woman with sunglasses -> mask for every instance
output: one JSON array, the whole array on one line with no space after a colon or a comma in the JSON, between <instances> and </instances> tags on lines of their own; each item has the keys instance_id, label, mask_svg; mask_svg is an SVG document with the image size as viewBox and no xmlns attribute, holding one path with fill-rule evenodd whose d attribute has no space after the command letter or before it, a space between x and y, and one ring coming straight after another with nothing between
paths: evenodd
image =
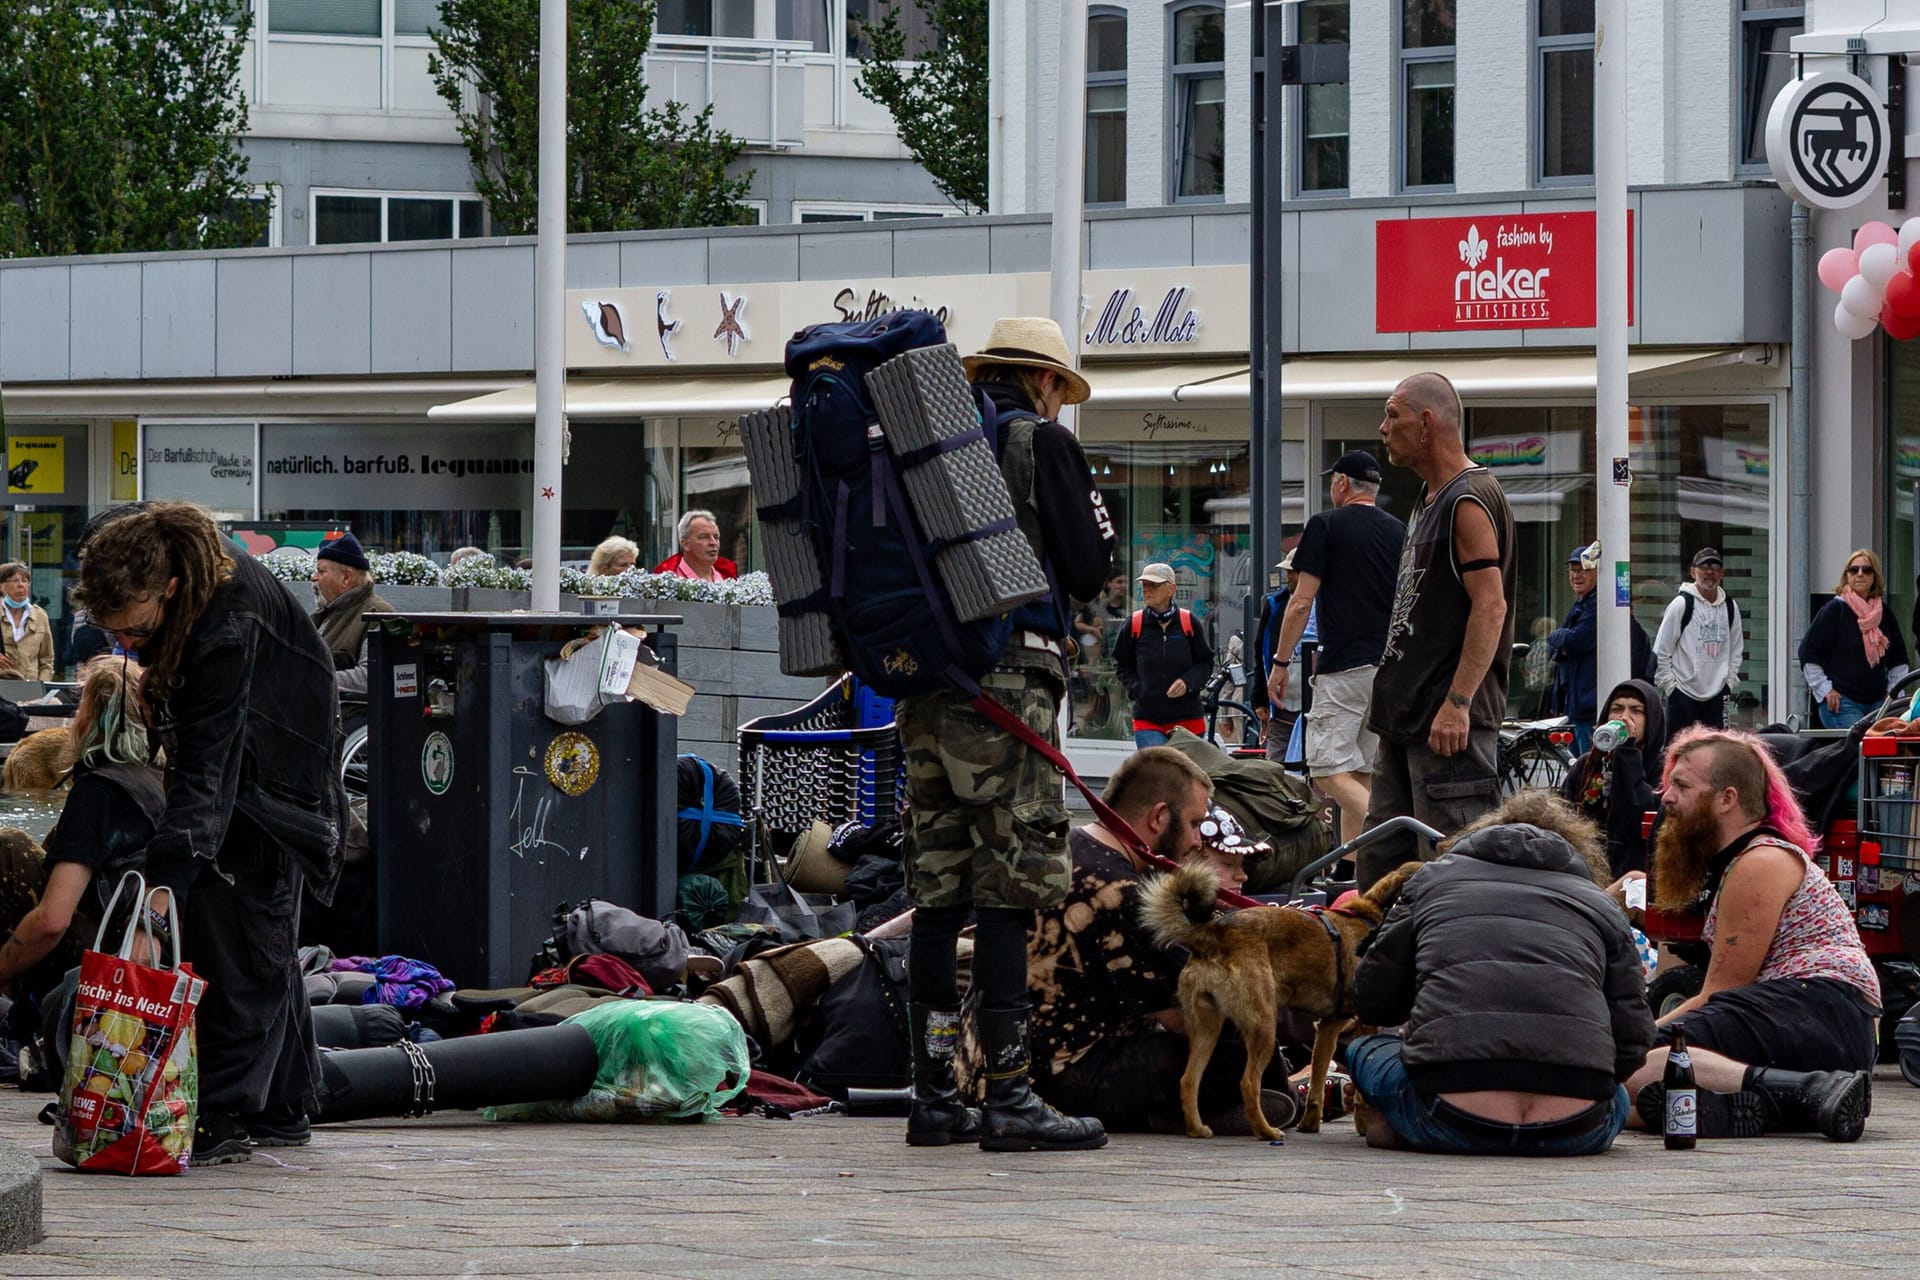
<instances>
[{"instance_id":1,"label":"woman with sunglasses","mask_svg":"<svg viewBox=\"0 0 1920 1280\"><path fill-rule=\"evenodd\" d=\"M1862 548L1850 553L1832 599L1819 610L1797 651L1809 690L1816 701L1822 726L1844 729L1875 712L1891 686L1908 672L1908 654L1894 614L1886 608L1885 583L1880 559L1873 550Z\"/></svg>"}]
</instances>

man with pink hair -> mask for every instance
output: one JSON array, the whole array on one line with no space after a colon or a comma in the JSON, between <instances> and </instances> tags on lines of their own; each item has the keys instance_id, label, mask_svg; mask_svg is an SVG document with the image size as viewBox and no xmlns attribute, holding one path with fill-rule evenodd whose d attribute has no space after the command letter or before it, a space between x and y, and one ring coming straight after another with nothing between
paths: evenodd
<instances>
[{"instance_id":1,"label":"man with pink hair","mask_svg":"<svg viewBox=\"0 0 1920 1280\"><path fill-rule=\"evenodd\" d=\"M1645 1065L1628 1082L1642 1127L1660 1129L1666 1103L1661 1081L1674 1028L1684 1028L1700 1090L1698 1132L1702 1138L1757 1136L1766 1132L1818 1132L1835 1141L1852 1142L1864 1131L1882 993L1849 909L1808 851L1817 843L1780 769L1753 735L1694 726L1668 747L1664 783L1664 814L1654 850L1651 899L1663 911L1707 907L1703 938L1712 948L1702 991L1662 1018Z\"/></svg>"}]
</instances>

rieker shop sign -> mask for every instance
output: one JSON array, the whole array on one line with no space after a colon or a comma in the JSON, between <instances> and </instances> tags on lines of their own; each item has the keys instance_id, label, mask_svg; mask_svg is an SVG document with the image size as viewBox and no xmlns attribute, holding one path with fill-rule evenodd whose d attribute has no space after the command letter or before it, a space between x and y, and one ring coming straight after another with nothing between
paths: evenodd
<instances>
[{"instance_id":1,"label":"rieker shop sign","mask_svg":"<svg viewBox=\"0 0 1920 1280\"><path fill-rule=\"evenodd\" d=\"M1384 220L1376 223L1376 333L1591 328L1595 323L1595 216L1591 211L1487 217ZM1632 212L1628 216L1628 323L1632 323Z\"/></svg>"}]
</instances>

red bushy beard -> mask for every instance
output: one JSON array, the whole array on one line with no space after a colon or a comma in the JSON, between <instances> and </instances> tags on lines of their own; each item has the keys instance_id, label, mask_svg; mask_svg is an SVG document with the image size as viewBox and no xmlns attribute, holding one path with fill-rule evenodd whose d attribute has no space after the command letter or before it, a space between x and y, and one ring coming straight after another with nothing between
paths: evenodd
<instances>
[{"instance_id":1,"label":"red bushy beard","mask_svg":"<svg viewBox=\"0 0 1920 1280\"><path fill-rule=\"evenodd\" d=\"M1661 821L1654 850L1652 900L1661 911L1683 911L1693 902L1705 880L1708 865L1720 848L1719 823L1708 804L1700 803L1690 808L1668 807Z\"/></svg>"}]
</instances>

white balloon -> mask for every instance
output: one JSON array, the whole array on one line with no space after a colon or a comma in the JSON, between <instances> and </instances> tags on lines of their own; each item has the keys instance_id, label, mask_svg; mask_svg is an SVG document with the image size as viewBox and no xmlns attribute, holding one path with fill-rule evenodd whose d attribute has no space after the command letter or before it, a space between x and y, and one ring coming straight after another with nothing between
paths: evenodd
<instances>
[{"instance_id":1,"label":"white balloon","mask_svg":"<svg viewBox=\"0 0 1920 1280\"><path fill-rule=\"evenodd\" d=\"M1877 326L1877 318L1859 316L1847 310L1843 303L1837 303L1834 310L1833 320L1836 330L1844 337L1855 340L1868 336Z\"/></svg>"},{"instance_id":2,"label":"white balloon","mask_svg":"<svg viewBox=\"0 0 1920 1280\"><path fill-rule=\"evenodd\" d=\"M1840 306L1854 315L1871 321L1876 320L1884 302L1882 288L1876 287L1862 274L1850 279L1843 288L1840 295Z\"/></svg>"},{"instance_id":3,"label":"white balloon","mask_svg":"<svg viewBox=\"0 0 1920 1280\"><path fill-rule=\"evenodd\" d=\"M1859 256L1860 275L1883 297L1889 281L1905 261L1893 244L1877 243L1867 248Z\"/></svg>"},{"instance_id":4,"label":"white balloon","mask_svg":"<svg viewBox=\"0 0 1920 1280\"><path fill-rule=\"evenodd\" d=\"M1920 215L1908 219L1902 223L1898 231L1897 251L1900 262L1905 263L1909 261L1909 256L1915 244L1920 242Z\"/></svg>"}]
</instances>

